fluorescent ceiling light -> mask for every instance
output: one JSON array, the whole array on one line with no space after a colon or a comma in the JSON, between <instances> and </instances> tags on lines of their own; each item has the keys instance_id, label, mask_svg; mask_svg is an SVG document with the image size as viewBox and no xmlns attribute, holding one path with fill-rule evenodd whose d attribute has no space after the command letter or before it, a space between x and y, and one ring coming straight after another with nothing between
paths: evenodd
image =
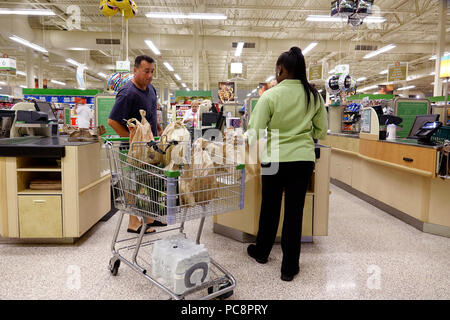
<instances>
[{"instance_id":1,"label":"fluorescent ceiling light","mask_svg":"<svg viewBox=\"0 0 450 320\"><path fill-rule=\"evenodd\" d=\"M167 62L162 63L164 64L169 71L173 72L174 70L172 66Z\"/></svg>"},{"instance_id":2,"label":"fluorescent ceiling light","mask_svg":"<svg viewBox=\"0 0 450 320\"><path fill-rule=\"evenodd\" d=\"M70 58L69 58L65 60L67 62L78 67L78 66L82 66L82 64ZM88 69L87 66L84 65L84 68L87 69Z\"/></svg>"},{"instance_id":3,"label":"fluorescent ceiling light","mask_svg":"<svg viewBox=\"0 0 450 320\"><path fill-rule=\"evenodd\" d=\"M180 82L181 78L178 74L174 74L174 77L178 80L179 80Z\"/></svg>"},{"instance_id":4,"label":"fluorescent ceiling light","mask_svg":"<svg viewBox=\"0 0 450 320\"><path fill-rule=\"evenodd\" d=\"M265 81L265 82L269 82L273 80L274 78L275 80L275 76L273 75L269 76Z\"/></svg>"},{"instance_id":5,"label":"fluorescent ceiling light","mask_svg":"<svg viewBox=\"0 0 450 320\"><path fill-rule=\"evenodd\" d=\"M241 55L243 48L245 43L243 42L238 42L235 53L236 58L237 57Z\"/></svg>"},{"instance_id":6,"label":"fluorescent ceiling light","mask_svg":"<svg viewBox=\"0 0 450 320\"><path fill-rule=\"evenodd\" d=\"M388 73L388 69L386 69L382 71L378 74L384 75L382 74L387 74Z\"/></svg>"},{"instance_id":7,"label":"fluorescent ceiling light","mask_svg":"<svg viewBox=\"0 0 450 320\"><path fill-rule=\"evenodd\" d=\"M0 8L0 14L4 14L11 15L9 14L20 15L31 15L50 16L54 16L55 14L52 10L48 9L12 9Z\"/></svg>"},{"instance_id":8,"label":"fluorescent ceiling light","mask_svg":"<svg viewBox=\"0 0 450 320\"><path fill-rule=\"evenodd\" d=\"M303 55L305 55L310 51L316 46L317 46L318 43L317 42L313 42L311 43L303 50L302 51Z\"/></svg>"},{"instance_id":9,"label":"fluorescent ceiling light","mask_svg":"<svg viewBox=\"0 0 450 320\"><path fill-rule=\"evenodd\" d=\"M340 17L333 17L325 15L309 15L306 19L306 21L321 22L343 22L347 20Z\"/></svg>"},{"instance_id":10,"label":"fluorescent ceiling light","mask_svg":"<svg viewBox=\"0 0 450 320\"><path fill-rule=\"evenodd\" d=\"M328 72L330 74L335 73L335 69L333 69Z\"/></svg>"},{"instance_id":11,"label":"fluorescent ceiling light","mask_svg":"<svg viewBox=\"0 0 450 320\"><path fill-rule=\"evenodd\" d=\"M437 73L434 72L431 72L429 75L433 76Z\"/></svg>"},{"instance_id":12,"label":"fluorescent ceiling light","mask_svg":"<svg viewBox=\"0 0 450 320\"><path fill-rule=\"evenodd\" d=\"M191 91L190 88L186 88L187 91Z\"/></svg>"},{"instance_id":13,"label":"fluorescent ceiling light","mask_svg":"<svg viewBox=\"0 0 450 320\"><path fill-rule=\"evenodd\" d=\"M0 81L0 85L6 85L7 83L3 81Z\"/></svg>"},{"instance_id":14,"label":"fluorescent ceiling light","mask_svg":"<svg viewBox=\"0 0 450 320\"><path fill-rule=\"evenodd\" d=\"M403 87L402 88L398 88L397 90L402 91L402 90L406 90L415 88L415 86L413 85L409 86Z\"/></svg>"},{"instance_id":15,"label":"fluorescent ceiling light","mask_svg":"<svg viewBox=\"0 0 450 320\"><path fill-rule=\"evenodd\" d=\"M360 77L362 78L358 78L357 81L364 81L368 79L365 77Z\"/></svg>"},{"instance_id":16,"label":"fluorescent ceiling light","mask_svg":"<svg viewBox=\"0 0 450 320\"><path fill-rule=\"evenodd\" d=\"M319 22L347 22L348 18L330 16L326 15L309 15L306 19L306 21ZM386 21L385 17L379 16L369 16L371 17L366 17L363 21L367 23L382 23Z\"/></svg>"},{"instance_id":17,"label":"fluorescent ceiling light","mask_svg":"<svg viewBox=\"0 0 450 320\"><path fill-rule=\"evenodd\" d=\"M47 53L48 51L44 48L29 41L19 37L15 35L8 37L12 40L22 44L31 48L35 50L43 53Z\"/></svg>"},{"instance_id":18,"label":"fluorescent ceiling light","mask_svg":"<svg viewBox=\"0 0 450 320\"><path fill-rule=\"evenodd\" d=\"M159 50L154 44L151 40L145 40L145 42L149 48L153 51L153 53L157 55L161 55L161 52Z\"/></svg>"},{"instance_id":19,"label":"fluorescent ceiling light","mask_svg":"<svg viewBox=\"0 0 450 320\"><path fill-rule=\"evenodd\" d=\"M104 78L107 78L107 75L101 72L100 72L96 74Z\"/></svg>"},{"instance_id":20,"label":"fluorescent ceiling light","mask_svg":"<svg viewBox=\"0 0 450 320\"><path fill-rule=\"evenodd\" d=\"M322 93L323 91L323 89L318 90L319 93Z\"/></svg>"},{"instance_id":21,"label":"fluorescent ceiling light","mask_svg":"<svg viewBox=\"0 0 450 320\"><path fill-rule=\"evenodd\" d=\"M167 18L180 19L185 19L206 20L226 20L227 18L228 17L222 14L210 13L187 13L189 14L181 13L159 12L151 12L146 14L147 19L148 18L164 18L169 19Z\"/></svg>"},{"instance_id":22,"label":"fluorescent ceiling light","mask_svg":"<svg viewBox=\"0 0 450 320\"><path fill-rule=\"evenodd\" d=\"M27 88L27 86L25 85L20 85L19 87L23 88Z\"/></svg>"},{"instance_id":23,"label":"fluorescent ceiling light","mask_svg":"<svg viewBox=\"0 0 450 320\"><path fill-rule=\"evenodd\" d=\"M56 84L63 85L64 85L65 87L66 83L60 81L54 80L52 78L51 82Z\"/></svg>"},{"instance_id":24,"label":"fluorescent ceiling light","mask_svg":"<svg viewBox=\"0 0 450 320\"><path fill-rule=\"evenodd\" d=\"M187 87L185 83L180 84L185 88Z\"/></svg>"},{"instance_id":25,"label":"fluorescent ceiling light","mask_svg":"<svg viewBox=\"0 0 450 320\"><path fill-rule=\"evenodd\" d=\"M377 50L367 54L364 57L364 59L369 59L375 56L386 52L395 48L397 46L393 44L391 44Z\"/></svg>"},{"instance_id":26,"label":"fluorescent ceiling light","mask_svg":"<svg viewBox=\"0 0 450 320\"><path fill-rule=\"evenodd\" d=\"M26 76L26 73L22 71L16 71L16 74L24 76Z\"/></svg>"},{"instance_id":27,"label":"fluorescent ceiling light","mask_svg":"<svg viewBox=\"0 0 450 320\"><path fill-rule=\"evenodd\" d=\"M373 89L378 88L378 85L373 85L371 86L359 89L359 91L363 92L369 90Z\"/></svg>"},{"instance_id":28,"label":"fluorescent ceiling light","mask_svg":"<svg viewBox=\"0 0 450 320\"><path fill-rule=\"evenodd\" d=\"M365 20L362 20L366 23L382 23L386 21L386 18L385 18L381 16L369 16L363 19Z\"/></svg>"},{"instance_id":29,"label":"fluorescent ceiling light","mask_svg":"<svg viewBox=\"0 0 450 320\"><path fill-rule=\"evenodd\" d=\"M436 60L437 58L437 56L436 55L432 55L429 59L430 60Z\"/></svg>"},{"instance_id":30,"label":"fluorescent ceiling light","mask_svg":"<svg viewBox=\"0 0 450 320\"><path fill-rule=\"evenodd\" d=\"M247 93L247 97L248 97L252 95L250 92L248 95Z\"/></svg>"},{"instance_id":31,"label":"fluorescent ceiling light","mask_svg":"<svg viewBox=\"0 0 450 320\"><path fill-rule=\"evenodd\" d=\"M254 89L253 88L252 93L256 93L257 89Z\"/></svg>"}]
</instances>

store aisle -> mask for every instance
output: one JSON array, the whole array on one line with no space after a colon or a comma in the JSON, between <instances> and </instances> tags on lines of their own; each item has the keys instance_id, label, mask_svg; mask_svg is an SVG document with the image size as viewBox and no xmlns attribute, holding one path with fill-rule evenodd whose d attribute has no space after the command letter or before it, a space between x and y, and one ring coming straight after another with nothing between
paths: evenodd
<instances>
[{"instance_id":1,"label":"store aisle","mask_svg":"<svg viewBox=\"0 0 450 320\"><path fill-rule=\"evenodd\" d=\"M280 281L281 247L275 245L267 265L259 265L246 255L246 245L212 233L212 218L207 219L202 239L212 257L232 273L238 282L232 299L450 299L450 239L421 232L335 186L331 185L329 237L316 237L314 244L303 244L300 265L300 274L290 283ZM0 244L0 299L168 299L167 295L122 263L117 277L112 277L107 267L110 257L110 242L118 216L117 214L107 222L99 222L81 239L74 245L22 245ZM187 222L188 237L194 238L199 221Z\"/></svg>"}]
</instances>

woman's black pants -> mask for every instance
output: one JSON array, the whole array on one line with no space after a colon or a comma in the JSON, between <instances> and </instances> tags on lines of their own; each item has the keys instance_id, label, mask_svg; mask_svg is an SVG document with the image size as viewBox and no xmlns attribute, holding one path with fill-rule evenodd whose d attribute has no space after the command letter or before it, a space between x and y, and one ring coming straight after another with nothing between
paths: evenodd
<instances>
[{"instance_id":1,"label":"woman's black pants","mask_svg":"<svg viewBox=\"0 0 450 320\"><path fill-rule=\"evenodd\" d=\"M306 193L314 167L314 162L308 161L297 161L295 162L280 162L278 172L273 175L262 175L262 200L259 224L259 228L256 243L256 249L259 257L264 259L268 257L275 241L280 218L280 214L283 191L285 192L285 203L284 220L282 230L281 244L283 255L281 273L287 275L295 275L299 270L299 262L301 246L301 239L303 211ZM263 170L266 165L262 164Z\"/></svg>"}]
</instances>

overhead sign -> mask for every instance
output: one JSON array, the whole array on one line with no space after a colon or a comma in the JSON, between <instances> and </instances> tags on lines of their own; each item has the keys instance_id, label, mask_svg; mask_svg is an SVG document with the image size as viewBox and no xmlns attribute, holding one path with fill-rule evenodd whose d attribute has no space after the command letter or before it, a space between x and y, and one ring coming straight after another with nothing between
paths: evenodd
<instances>
[{"instance_id":1,"label":"overhead sign","mask_svg":"<svg viewBox=\"0 0 450 320\"><path fill-rule=\"evenodd\" d=\"M405 81L407 80L408 72L408 63L402 63L398 62L392 65L389 65L388 70L388 77L387 81L389 82L398 81Z\"/></svg>"},{"instance_id":2,"label":"overhead sign","mask_svg":"<svg viewBox=\"0 0 450 320\"><path fill-rule=\"evenodd\" d=\"M349 69L349 65L347 64L343 64L345 65L337 65L335 68L335 73L336 75L349 74L350 70Z\"/></svg>"},{"instance_id":3,"label":"overhead sign","mask_svg":"<svg viewBox=\"0 0 450 320\"><path fill-rule=\"evenodd\" d=\"M16 74L16 60L11 58L0 58L0 73L6 73L14 75Z\"/></svg>"},{"instance_id":4,"label":"overhead sign","mask_svg":"<svg viewBox=\"0 0 450 320\"><path fill-rule=\"evenodd\" d=\"M316 64L318 65L313 65L309 67L309 81L320 80L323 78L323 65L321 64Z\"/></svg>"},{"instance_id":5,"label":"overhead sign","mask_svg":"<svg viewBox=\"0 0 450 320\"><path fill-rule=\"evenodd\" d=\"M126 61L116 61L116 72L130 72L130 61L128 60Z\"/></svg>"}]
</instances>

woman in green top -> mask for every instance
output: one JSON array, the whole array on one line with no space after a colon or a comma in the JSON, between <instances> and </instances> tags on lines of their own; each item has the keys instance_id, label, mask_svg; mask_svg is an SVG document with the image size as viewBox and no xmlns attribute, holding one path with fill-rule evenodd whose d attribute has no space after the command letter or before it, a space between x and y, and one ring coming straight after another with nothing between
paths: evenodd
<instances>
[{"instance_id":1,"label":"woman in green top","mask_svg":"<svg viewBox=\"0 0 450 320\"><path fill-rule=\"evenodd\" d=\"M252 144L252 129L257 131L267 128L267 147L261 158L262 166L262 200L258 233L256 243L249 246L247 250L249 255L259 263L266 263L276 237L280 216L281 205L283 190L285 194L285 209L281 243L283 255L281 270L281 279L290 282L299 271L299 265L303 210L307 188L313 171L315 159L314 140L325 138L327 130L327 115L323 100L315 88L307 82L305 59L299 47L293 47L287 52L282 53L276 62L276 73L278 85L268 90L261 96L252 113L249 125L249 140ZM278 168L276 173L267 175L264 171L266 167Z\"/></svg>"}]
</instances>

